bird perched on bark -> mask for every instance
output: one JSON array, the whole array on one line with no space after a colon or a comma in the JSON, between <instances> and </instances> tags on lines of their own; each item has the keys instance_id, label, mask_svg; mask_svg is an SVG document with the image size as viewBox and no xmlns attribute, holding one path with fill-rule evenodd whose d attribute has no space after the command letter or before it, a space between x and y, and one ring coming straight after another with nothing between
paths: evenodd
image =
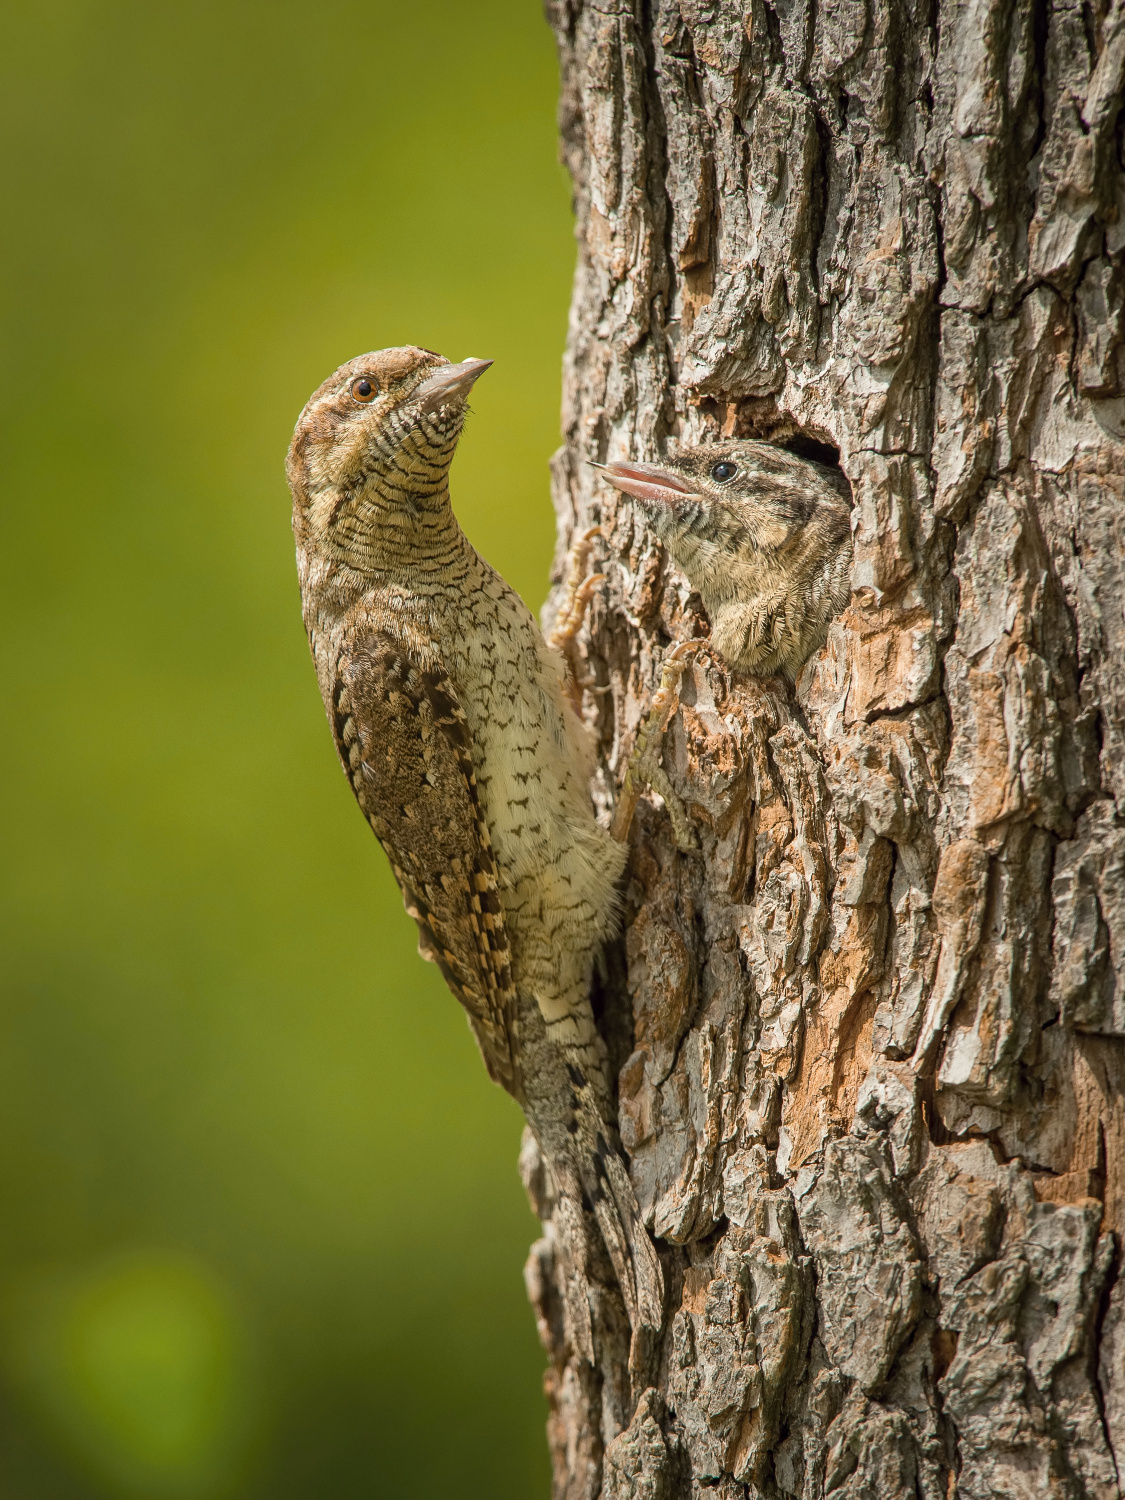
<instances>
[{"instance_id":1,"label":"bird perched on bark","mask_svg":"<svg viewBox=\"0 0 1125 1500\"><path fill-rule=\"evenodd\" d=\"M562 694L562 668L521 599L469 544L451 510L447 478L473 384L491 362L471 359L456 364L421 348L403 346L363 355L341 366L311 397L297 423L287 462L305 624L338 753L360 807L385 850L420 932L420 951L435 962L468 1015L491 1075L521 1103L554 1182L572 1336L578 1349L593 1360L589 1289L592 1214L611 1259L634 1331L662 1324L661 1266L642 1223L615 1131L606 1051L593 1019L588 990L596 955L616 924L624 852L595 822L588 794L584 729Z\"/></svg>"},{"instance_id":2,"label":"bird perched on bark","mask_svg":"<svg viewBox=\"0 0 1125 1500\"><path fill-rule=\"evenodd\" d=\"M835 471L759 441L734 440L684 449L658 465L620 462L600 466L607 480L638 503L646 521L699 595L712 622L711 644L730 665L759 677L780 672L792 680L811 653L824 643L831 620L849 601L852 546L849 503Z\"/></svg>"}]
</instances>

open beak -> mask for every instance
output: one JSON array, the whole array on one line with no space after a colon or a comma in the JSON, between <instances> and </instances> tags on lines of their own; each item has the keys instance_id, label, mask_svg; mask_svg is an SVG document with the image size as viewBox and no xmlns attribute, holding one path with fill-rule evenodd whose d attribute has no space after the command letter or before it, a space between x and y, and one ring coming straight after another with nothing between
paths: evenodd
<instances>
[{"instance_id":1,"label":"open beak","mask_svg":"<svg viewBox=\"0 0 1125 1500\"><path fill-rule=\"evenodd\" d=\"M457 364L446 364L416 387L411 396L419 403L417 409L419 413L431 413L447 402L454 399L465 399L476 380L490 367L493 361L481 359L469 358Z\"/></svg>"},{"instance_id":2,"label":"open beak","mask_svg":"<svg viewBox=\"0 0 1125 1500\"><path fill-rule=\"evenodd\" d=\"M644 502L660 505L673 504L687 496L698 497L698 492L680 477L670 471L654 465L629 462L616 462L603 465L593 464L611 484L624 493Z\"/></svg>"}]
</instances>

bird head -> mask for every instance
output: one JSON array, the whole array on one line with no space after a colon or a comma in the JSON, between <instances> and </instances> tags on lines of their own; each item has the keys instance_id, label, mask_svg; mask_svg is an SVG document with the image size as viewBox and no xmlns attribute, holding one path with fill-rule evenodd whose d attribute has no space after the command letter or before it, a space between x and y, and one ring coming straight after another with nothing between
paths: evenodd
<instances>
[{"instance_id":1,"label":"bird head","mask_svg":"<svg viewBox=\"0 0 1125 1500\"><path fill-rule=\"evenodd\" d=\"M849 532L849 506L834 471L766 443L749 440L734 440L684 449L658 464L619 462L598 466L608 481L637 502L650 527L676 551L676 543L720 546L728 561L747 551L776 555L797 539L813 521L825 526L841 542Z\"/></svg>"},{"instance_id":2,"label":"bird head","mask_svg":"<svg viewBox=\"0 0 1125 1500\"><path fill-rule=\"evenodd\" d=\"M448 511L448 471L465 418L469 391L492 361L469 358L455 365L439 355L412 345L362 354L339 367L313 394L298 419L287 458L287 473L294 500L294 530L300 544L359 568L379 550L380 535L388 543L427 513Z\"/></svg>"},{"instance_id":3,"label":"bird head","mask_svg":"<svg viewBox=\"0 0 1125 1500\"><path fill-rule=\"evenodd\" d=\"M620 461L599 467L607 481L634 499L650 529L662 540L672 560L699 594L712 623L712 642L731 664L763 676L779 670L791 675L825 637L829 621L847 603L852 545L846 482L835 471L771 445L751 440L732 440L704 446L684 448L658 465Z\"/></svg>"}]
</instances>

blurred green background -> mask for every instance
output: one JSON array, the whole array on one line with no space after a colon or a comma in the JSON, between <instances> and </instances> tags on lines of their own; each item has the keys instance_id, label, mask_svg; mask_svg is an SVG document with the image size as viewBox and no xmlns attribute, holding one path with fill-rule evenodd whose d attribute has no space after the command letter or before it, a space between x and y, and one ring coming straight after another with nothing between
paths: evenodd
<instances>
[{"instance_id":1,"label":"blurred green background","mask_svg":"<svg viewBox=\"0 0 1125 1500\"><path fill-rule=\"evenodd\" d=\"M545 462L557 439L559 369L573 251L567 186L555 158L555 49L536 0L163 0L56 0L51 6L8 5L0 19L2 213L4 837L0 1038L0 1495L9 1500L545 1496L548 1486L540 1353L520 1274L535 1227L515 1172L520 1115L487 1078L458 1007L416 951L413 926L336 764L300 622L282 458L305 397L341 360L373 347L415 341L450 355L494 357L452 473L456 509L476 545L538 607L554 538Z\"/></svg>"}]
</instances>

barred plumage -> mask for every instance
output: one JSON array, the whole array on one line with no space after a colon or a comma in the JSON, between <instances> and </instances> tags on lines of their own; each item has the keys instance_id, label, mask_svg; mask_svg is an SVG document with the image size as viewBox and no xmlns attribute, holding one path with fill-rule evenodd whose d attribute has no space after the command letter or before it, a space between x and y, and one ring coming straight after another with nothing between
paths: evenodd
<instances>
[{"instance_id":1,"label":"barred plumage","mask_svg":"<svg viewBox=\"0 0 1125 1500\"><path fill-rule=\"evenodd\" d=\"M656 464L617 462L602 467L608 481L636 500L647 522L700 596L712 623L711 645L732 665L760 677L778 672L793 679L806 659L824 642L831 619L848 603L852 544L846 480L836 471L774 446L752 440L727 440L703 446L685 448Z\"/></svg>"},{"instance_id":2,"label":"barred plumage","mask_svg":"<svg viewBox=\"0 0 1125 1500\"><path fill-rule=\"evenodd\" d=\"M590 1283L599 1237L612 1263L633 1328L661 1326L663 1289L659 1260L642 1224L615 1129L607 1058L588 1000L593 963L616 923L624 850L596 825L585 784L583 732L563 693L561 663L547 647L527 607L469 545L450 509L446 476L464 419L466 394L485 362L452 365L427 351L405 347L363 356L341 367L312 397L297 424L288 463L305 622L340 759L361 807L388 855L427 958L434 959L468 1014L491 1075L520 1101L553 1178L566 1270L568 1323L575 1348L593 1359Z\"/></svg>"}]
</instances>

